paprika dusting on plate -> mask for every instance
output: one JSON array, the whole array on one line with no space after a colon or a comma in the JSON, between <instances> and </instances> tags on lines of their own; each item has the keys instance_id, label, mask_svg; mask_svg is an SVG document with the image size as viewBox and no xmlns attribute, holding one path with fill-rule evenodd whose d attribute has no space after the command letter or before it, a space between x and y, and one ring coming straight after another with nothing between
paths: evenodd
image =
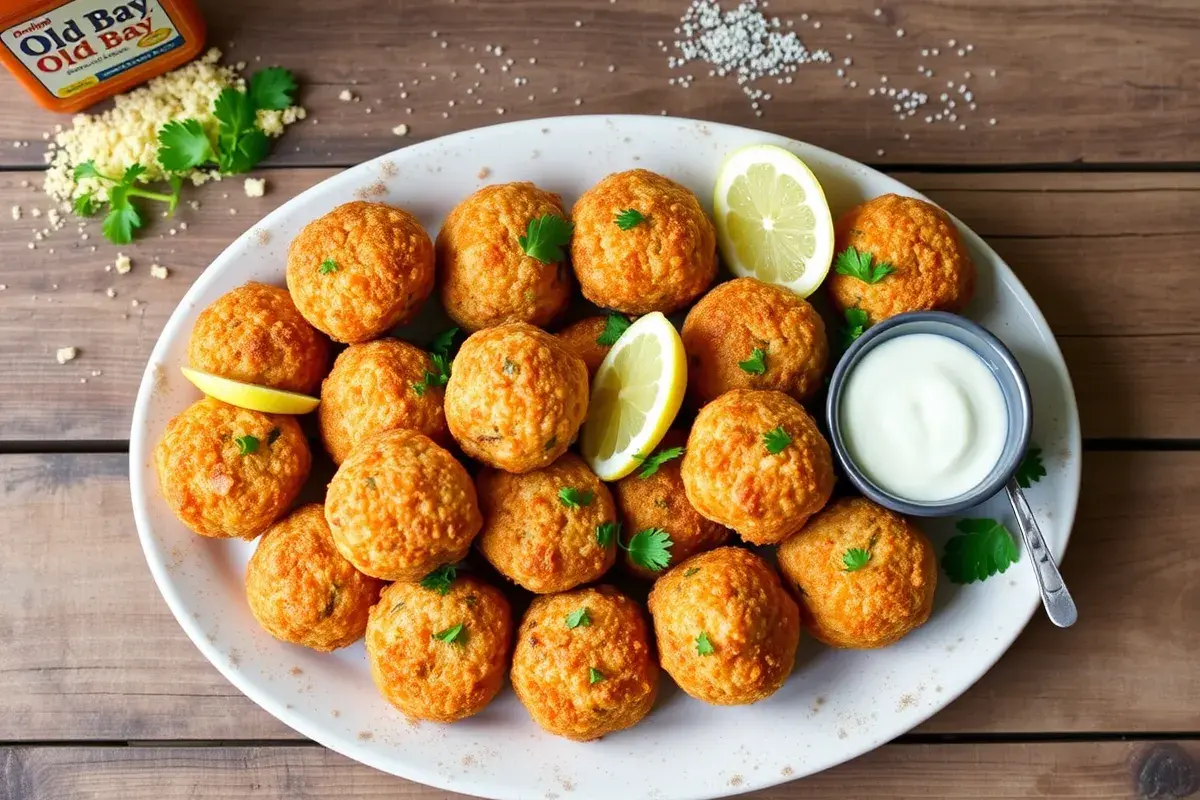
<instances>
[{"instance_id":1,"label":"paprika dusting on plate","mask_svg":"<svg viewBox=\"0 0 1200 800\"><path fill-rule=\"evenodd\" d=\"M204 46L205 25L192 0L17 0L0 11L0 60L20 81L40 105L58 112L74 112L173 69L195 57Z\"/></svg>"}]
</instances>

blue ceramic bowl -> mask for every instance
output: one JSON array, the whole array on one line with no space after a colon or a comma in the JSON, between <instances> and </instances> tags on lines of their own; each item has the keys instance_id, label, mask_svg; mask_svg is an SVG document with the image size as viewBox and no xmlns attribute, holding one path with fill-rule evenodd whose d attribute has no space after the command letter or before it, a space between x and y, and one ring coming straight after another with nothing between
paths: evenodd
<instances>
[{"instance_id":1,"label":"blue ceramic bowl","mask_svg":"<svg viewBox=\"0 0 1200 800\"><path fill-rule=\"evenodd\" d=\"M1014 356L1002 342L981 326L965 318L950 313L930 311L902 314L888 319L872 327L856 340L839 361L831 378L826 407L831 446L850 481L869 499L902 514L929 517L953 515L988 499L1001 490L1020 464L1028 445L1032 423L1031 399L1026 379ZM1006 402L1008 431L1004 450L989 475L973 489L956 497L932 503L910 501L887 492L872 482L851 459L842 436L840 414L841 399L847 378L865 354L885 341L910 334L935 334L956 340L975 352L997 379Z\"/></svg>"}]
</instances>

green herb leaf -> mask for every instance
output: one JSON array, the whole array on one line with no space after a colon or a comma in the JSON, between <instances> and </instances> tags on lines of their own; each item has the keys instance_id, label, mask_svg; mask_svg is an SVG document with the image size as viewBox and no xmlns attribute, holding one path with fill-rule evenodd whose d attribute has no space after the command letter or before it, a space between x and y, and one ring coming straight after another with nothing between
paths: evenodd
<instances>
[{"instance_id":1,"label":"green herb leaf","mask_svg":"<svg viewBox=\"0 0 1200 800\"><path fill-rule=\"evenodd\" d=\"M267 155L270 146L268 137L263 131L257 128L253 128L242 132L231 145L223 149L219 159L219 168L223 173L232 174L244 173L250 171Z\"/></svg>"},{"instance_id":2,"label":"green herb leaf","mask_svg":"<svg viewBox=\"0 0 1200 800\"><path fill-rule=\"evenodd\" d=\"M375 476L368 476L365 481L368 487L372 489L377 489L377 484Z\"/></svg>"},{"instance_id":3,"label":"green herb leaf","mask_svg":"<svg viewBox=\"0 0 1200 800\"><path fill-rule=\"evenodd\" d=\"M562 504L568 508L575 509L588 506L593 502L595 495L594 491L581 491L573 487L564 487L558 491L558 498Z\"/></svg>"},{"instance_id":4,"label":"green herb leaf","mask_svg":"<svg viewBox=\"0 0 1200 800\"><path fill-rule=\"evenodd\" d=\"M597 526L596 533L596 540L598 545L602 548L608 548L619 537L621 525L615 522L605 522Z\"/></svg>"},{"instance_id":5,"label":"green herb leaf","mask_svg":"<svg viewBox=\"0 0 1200 800\"><path fill-rule=\"evenodd\" d=\"M690 577L694 575L700 571L700 569L696 567L692 567L687 569L684 573L684 577Z\"/></svg>"},{"instance_id":6,"label":"green herb leaf","mask_svg":"<svg viewBox=\"0 0 1200 800\"><path fill-rule=\"evenodd\" d=\"M586 627L591 625L591 620L586 607L582 607L572 612L566 617L566 626L570 629L574 629L581 626Z\"/></svg>"},{"instance_id":7,"label":"green herb leaf","mask_svg":"<svg viewBox=\"0 0 1200 800\"><path fill-rule=\"evenodd\" d=\"M960 519L955 527L961 532L947 541L941 563L943 569L951 582L961 584L984 580L993 575L1006 571L1009 566L1017 561L1019 557L1016 542L1005 526L993 519Z\"/></svg>"},{"instance_id":8,"label":"green herb leaf","mask_svg":"<svg viewBox=\"0 0 1200 800\"><path fill-rule=\"evenodd\" d=\"M426 372L425 378L428 385L435 386L445 386L448 382L451 372L451 363L446 356L438 353L434 353L430 356L433 367L433 369Z\"/></svg>"},{"instance_id":9,"label":"green herb leaf","mask_svg":"<svg viewBox=\"0 0 1200 800\"><path fill-rule=\"evenodd\" d=\"M419 585L423 588L437 593L444 596L449 592L456 577L456 567L452 564L447 564L438 567L421 579Z\"/></svg>"},{"instance_id":10,"label":"green herb leaf","mask_svg":"<svg viewBox=\"0 0 1200 800\"><path fill-rule=\"evenodd\" d=\"M279 67L270 67L257 72L250 78L248 93L256 109L277 110L284 110L293 104L293 96L297 88L296 79L290 71Z\"/></svg>"},{"instance_id":11,"label":"green herb leaf","mask_svg":"<svg viewBox=\"0 0 1200 800\"><path fill-rule=\"evenodd\" d=\"M452 627L436 633L432 634L432 638L447 643L456 643L461 644L465 642L465 627L464 623L460 623Z\"/></svg>"},{"instance_id":12,"label":"green herb leaf","mask_svg":"<svg viewBox=\"0 0 1200 800\"><path fill-rule=\"evenodd\" d=\"M644 479L648 478L655 474L663 464L672 460L678 458L684 454L684 447L674 447L660 450L652 455L648 456L635 455L635 459L642 463L642 468L638 474L639 478Z\"/></svg>"},{"instance_id":13,"label":"green herb leaf","mask_svg":"<svg viewBox=\"0 0 1200 800\"><path fill-rule=\"evenodd\" d=\"M75 213L80 216L91 216L97 209L97 205L92 192L87 192L75 198L73 206Z\"/></svg>"},{"instance_id":14,"label":"green herb leaf","mask_svg":"<svg viewBox=\"0 0 1200 800\"><path fill-rule=\"evenodd\" d=\"M599 670L593 667L589 667L589 685L593 685L604 680L606 676Z\"/></svg>"},{"instance_id":15,"label":"green herb leaf","mask_svg":"<svg viewBox=\"0 0 1200 800\"><path fill-rule=\"evenodd\" d=\"M697 653L702 656L712 655L715 652L712 644L705 632L701 632L697 637L695 642L696 644Z\"/></svg>"},{"instance_id":16,"label":"green herb leaf","mask_svg":"<svg viewBox=\"0 0 1200 800\"><path fill-rule=\"evenodd\" d=\"M254 104L247 94L232 87L226 87L220 92L213 105L213 116L218 120L221 138L231 140L228 144L235 145L242 132L253 128L256 124L256 116Z\"/></svg>"},{"instance_id":17,"label":"green herb leaf","mask_svg":"<svg viewBox=\"0 0 1200 800\"><path fill-rule=\"evenodd\" d=\"M163 169L170 172L184 172L209 162L215 162L216 158L211 142L198 120L194 119L170 121L160 128L157 138L159 143L158 160Z\"/></svg>"},{"instance_id":18,"label":"green herb leaf","mask_svg":"<svg viewBox=\"0 0 1200 800\"><path fill-rule=\"evenodd\" d=\"M784 430L782 426L776 428L763 434L763 443L769 453L773 455L781 452L791 443L792 439Z\"/></svg>"},{"instance_id":19,"label":"green herb leaf","mask_svg":"<svg viewBox=\"0 0 1200 800\"><path fill-rule=\"evenodd\" d=\"M183 182L183 177L177 174L173 174L168 177L168 184L172 191L168 203L167 215L172 216L176 210L180 199Z\"/></svg>"},{"instance_id":20,"label":"green herb leaf","mask_svg":"<svg viewBox=\"0 0 1200 800\"><path fill-rule=\"evenodd\" d=\"M660 572L670 564L671 558L670 549L674 544L666 531L660 528L649 528L635 534L623 548L627 550L633 563L652 572Z\"/></svg>"},{"instance_id":21,"label":"green herb leaf","mask_svg":"<svg viewBox=\"0 0 1200 800\"><path fill-rule=\"evenodd\" d=\"M338 271L339 268L333 258L326 258L321 263L318 269L319 274L330 274Z\"/></svg>"},{"instance_id":22,"label":"green herb leaf","mask_svg":"<svg viewBox=\"0 0 1200 800\"><path fill-rule=\"evenodd\" d=\"M869 326L869 317L864 310L857 308L847 308L845 312L846 325L842 329L842 341L843 349L847 349Z\"/></svg>"},{"instance_id":23,"label":"green herb leaf","mask_svg":"<svg viewBox=\"0 0 1200 800\"><path fill-rule=\"evenodd\" d=\"M124 173L120 182L127 186L133 186L139 177L146 172L146 168L139 163L135 162L128 167Z\"/></svg>"},{"instance_id":24,"label":"green herb leaf","mask_svg":"<svg viewBox=\"0 0 1200 800\"><path fill-rule=\"evenodd\" d=\"M572 223L560 216L549 214L529 221L526 234L517 238L524 253L545 264L560 263L567 257L564 249L569 243L573 229Z\"/></svg>"},{"instance_id":25,"label":"green herb leaf","mask_svg":"<svg viewBox=\"0 0 1200 800\"><path fill-rule=\"evenodd\" d=\"M739 367L746 373L754 375L763 375L766 371L766 353L764 349L760 348L754 348L751 352L749 359L738 362Z\"/></svg>"},{"instance_id":26,"label":"green herb leaf","mask_svg":"<svg viewBox=\"0 0 1200 800\"><path fill-rule=\"evenodd\" d=\"M1042 449L1035 445L1031 445L1019 465L1014 476L1020 488L1029 488L1047 474L1042 458Z\"/></svg>"},{"instance_id":27,"label":"green herb leaf","mask_svg":"<svg viewBox=\"0 0 1200 800\"><path fill-rule=\"evenodd\" d=\"M869 284L875 284L896 270L887 262L872 263L874 258L870 253L857 250L854 246L850 246L836 256L834 266L837 273L846 276L852 277Z\"/></svg>"},{"instance_id":28,"label":"green herb leaf","mask_svg":"<svg viewBox=\"0 0 1200 800\"><path fill-rule=\"evenodd\" d=\"M853 572L865 567L870 560L872 555L870 550L863 548L850 548L843 553L842 559L845 572Z\"/></svg>"},{"instance_id":29,"label":"green herb leaf","mask_svg":"<svg viewBox=\"0 0 1200 800\"><path fill-rule=\"evenodd\" d=\"M454 342L455 337L459 332L459 328L453 327L438 334L432 341L429 347L430 352L449 358Z\"/></svg>"},{"instance_id":30,"label":"green herb leaf","mask_svg":"<svg viewBox=\"0 0 1200 800\"><path fill-rule=\"evenodd\" d=\"M107 239L116 244L129 244L132 240L134 230L142 226L142 220L137 210L130 202L128 197L129 187L121 185L111 187L109 200L110 210L103 223L102 228L103 233Z\"/></svg>"},{"instance_id":31,"label":"green herb leaf","mask_svg":"<svg viewBox=\"0 0 1200 800\"><path fill-rule=\"evenodd\" d=\"M595 339L597 344L604 347L609 347L613 346L624 332L630 327L631 323L625 316L613 313L606 316L605 330Z\"/></svg>"},{"instance_id":32,"label":"green herb leaf","mask_svg":"<svg viewBox=\"0 0 1200 800\"><path fill-rule=\"evenodd\" d=\"M99 173L92 159L76 165L74 169L73 176L76 181L86 178L95 178L112 182L115 182L115 180Z\"/></svg>"},{"instance_id":33,"label":"green herb leaf","mask_svg":"<svg viewBox=\"0 0 1200 800\"><path fill-rule=\"evenodd\" d=\"M235 438L233 442L238 446L240 455L247 455L256 453L259 447L260 441L257 437L247 434Z\"/></svg>"},{"instance_id":34,"label":"green herb leaf","mask_svg":"<svg viewBox=\"0 0 1200 800\"><path fill-rule=\"evenodd\" d=\"M413 390L418 397L423 397L425 393L427 386L425 380L420 382L416 382L411 385Z\"/></svg>"},{"instance_id":35,"label":"green herb leaf","mask_svg":"<svg viewBox=\"0 0 1200 800\"><path fill-rule=\"evenodd\" d=\"M281 428L275 427L271 429L268 435L268 445L272 445L278 440L281 435Z\"/></svg>"},{"instance_id":36,"label":"green herb leaf","mask_svg":"<svg viewBox=\"0 0 1200 800\"><path fill-rule=\"evenodd\" d=\"M615 224L622 230L628 230L646 221L647 217L640 212L631 208L619 212L614 220Z\"/></svg>"}]
</instances>

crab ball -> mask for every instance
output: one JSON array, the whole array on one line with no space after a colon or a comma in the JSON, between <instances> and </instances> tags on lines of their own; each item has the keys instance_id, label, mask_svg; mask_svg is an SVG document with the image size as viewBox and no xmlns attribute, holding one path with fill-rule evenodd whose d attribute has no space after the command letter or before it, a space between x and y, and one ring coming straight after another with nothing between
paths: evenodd
<instances>
[{"instance_id":1,"label":"crab ball","mask_svg":"<svg viewBox=\"0 0 1200 800\"><path fill-rule=\"evenodd\" d=\"M363 636L371 607L379 597L383 582L362 574L338 552L326 521L323 506L310 504L301 507L269 528L260 539L247 567L246 590L251 611L262 627L276 639L326 652L347 646Z\"/></svg>"},{"instance_id":2,"label":"crab ball","mask_svg":"<svg viewBox=\"0 0 1200 800\"><path fill-rule=\"evenodd\" d=\"M798 402L778 391L735 390L725 393L701 409L691 429L681 471L688 500L705 517L734 529L745 541L755 544L775 544L801 528L810 516L823 508L832 493L834 478L830 447L809 415Z\"/></svg>"},{"instance_id":3,"label":"crab ball","mask_svg":"<svg viewBox=\"0 0 1200 800\"><path fill-rule=\"evenodd\" d=\"M799 401L808 400L821 386L828 358L828 346L824 323L819 315L807 301L786 289L751 278L740 278L719 285L703 297L687 314L681 334L688 361L689 392L701 405L732 389L770 389L784 392Z\"/></svg>"},{"instance_id":4,"label":"crab ball","mask_svg":"<svg viewBox=\"0 0 1200 800\"><path fill-rule=\"evenodd\" d=\"M596 305L631 314L645 314L656 310L667 314L689 304L706 290L716 275L716 236L713 224L692 192L667 178L646 170L639 169L609 175L582 195L572 210L574 233L571 244L572 263L584 296Z\"/></svg>"},{"instance_id":5,"label":"crab ball","mask_svg":"<svg viewBox=\"0 0 1200 800\"><path fill-rule=\"evenodd\" d=\"M321 403L318 409L319 426L325 447L335 464L341 464L357 444L377 433L397 428L412 430L424 434L441 445L449 442L443 407L444 391L442 387L428 384L424 377L433 367L429 354L413 345L396 339L383 339L373 342L351 345L337 357L332 370L321 385Z\"/></svg>"},{"instance_id":6,"label":"crab ball","mask_svg":"<svg viewBox=\"0 0 1200 800\"><path fill-rule=\"evenodd\" d=\"M287 284L297 308L307 321L337 342L354 343L375 339L394 327L409 322L434 288L434 248L428 235L414 215L386 204L358 201L340 205L325 215L309 223L291 243L287 260Z\"/></svg>"},{"instance_id":7,"label":"crab ball","mask_svg":"<svg viewBox=\"0 0 1200 800\"><path fill-rule=\"evenodd\" d=\"M893 271L873 283L835 270L830 271L827 281L830 297L840 311L855 307L866 312L871 324L905 312L925 310L961 311L972 297L975 284L975 266L955 224L943 210L923 200L888 193L848 210L835 223L835 247L840 259L847 248L853 248L859 262L869 259L872 269L886 263Z\"/></svg>"},{"instance_id":8,"label":"crab ball","mask_svg":"<svg viewBox=\"0 0 1200 800\"><path fill-rule=\"evenodd\" d=\"M519 627L511 674L513 689L536 723L550 733L578 741L588 741L633 726L648 714L656 698L659 674L643 612L637 603L608 585L534 598Z\"/></svg>"},{"instance_id":9,"label":"crab ball","mask_svg":"<svg viewBox=\"0 0 1200 800\"><path fill-rule=\"evenodd\" d=\"M762 558L746 550L733 547L723 547L694 556L676 566L656 581L648 600L663 669L691 696L715 705L746 705L767 698L782 686L792 669L800 634L799 610L770 565Z\"/></svg>"},{"instance_id":10,"label":"crab ball","mask_svg":"<svg viewBox=\"0 0 1200 800\"><path fill-rule=\"evenodd\" d=\"M444 222L436 242L442 300L448 315L469 332L510 322L522 322L544 327L566 309L572 284L563 246L569 231L560 197L526 182L484 186L454 208ZM561 221L557 228L548 228L547 217ZM552 236L561 231L561 244ZM536 235L530 240L531 222Z\"/></svg>"},{"instance_id":11,"label":"crab ball","mask_svg":"<svg viewBox=\"0 0 1200 800\"><path fill-rule=\"evenodd\" d=\"M223 295L202 311L193 326L188 349L189 364L193 368L229 379L294 392L309 394L317 387L325 373L329 355L329 342L309 324L296 308L287 289L256 282L249 282Z\"/></svg>"},{"instance_id":12,"label":"crab ball","mask_svg":"<svg viewBox=\"0 0 1200 800\"><path fill-rule=\"evenodd\" d=\"M502 688L512 634L512 615L509 603L498 590L470 575L459 575L444 592L409 583L395 583L388 587L370 613L365 642L371 675L382 696L410 719L449 723L469 717L483 710Z\"/></svg>"},{"instance_id":13,"label":"crab ball","mask_svg":"<svg viewBox=\"0 0 1200 800\"><path fill-rule=\"evenodd\" d=\"M587 369L582 360L571 352L554 336L528 324L512 323L478 331L464 342L456 358L445 394L445 412L450 432L467 455L497 469L520 473L546 466L562 455L575 438L587 412L589 393Z\"/></svg>"},{"instance_id":14,"label":"crab ball","mask_svg":"<svg viewBox=\"0 0 1200 800\"><path fill-rule=\"evenodd\" d=\"M803 529L782 542L777 550L780 569L798 599L804 624L815 638L833 647L860 649L884 647L894 643L925 622L930 617L937 577L937 558L929 539L909 520L862 497L838 500L810 519Z\"/></svg>"},{"instance_id":15,"label":"crab ball","mask_svg":"<svg viewBox=\"0 0 1200 800\"><path fill-rule=\"evenodd\" d=\"M170 421L155 450L155 465L163 497L181 522L199 535L221 538L253 538L265 530L288 510L300 492L311 468L311 454L305 437L294 417L242 409L206 396Z\"/></svg>"},{"instance_id":16,"label":"crab ball","mask_svg":"<svg viewBox=\"0 0 1200 800\"><path fill-rule=\"evenodd\" d=\"M363 573L386 580L415 582L439 566L463 559L482 524L474 486L468 472L454 457L427 437L411 430L395 429L377 435L360 444L340 466L327 490L326 515L338 550Z\"/></svg>"},{"instance_id":17,"label":"crab ball","mask_svg":"<svg viewBox=\"0 0 1200 800\"><path fill-rule=\"evenodd\" d=\"M600 365L612 347L612 342L608 342L605 333L608 326L608 318L604 316L594 316L582 319L564 328L556 334L559 339L568 350L583 360L588 372L589 380L593 378Z\"/></svg>"}]
</instances>

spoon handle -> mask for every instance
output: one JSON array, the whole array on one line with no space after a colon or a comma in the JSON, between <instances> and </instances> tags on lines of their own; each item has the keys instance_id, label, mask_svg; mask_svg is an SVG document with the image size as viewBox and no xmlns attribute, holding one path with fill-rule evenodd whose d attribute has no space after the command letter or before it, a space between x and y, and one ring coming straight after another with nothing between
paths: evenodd
<instances>
[{"instance_id":1,"label":"spoon handle","mask_svg":"<svg viewBox=\"0 0 1200 800\"><path fill-rule=\"evenodd\" d=\"M1035 517L1021 489L1013 478L1006 483L1006 492L1016 517L1025 547L1032 562L1044 607L1051 622L1061 628L1070 627L1077 619L1077 609L1051 553L1046 545Z\"/></svg>"}]
</instances>

